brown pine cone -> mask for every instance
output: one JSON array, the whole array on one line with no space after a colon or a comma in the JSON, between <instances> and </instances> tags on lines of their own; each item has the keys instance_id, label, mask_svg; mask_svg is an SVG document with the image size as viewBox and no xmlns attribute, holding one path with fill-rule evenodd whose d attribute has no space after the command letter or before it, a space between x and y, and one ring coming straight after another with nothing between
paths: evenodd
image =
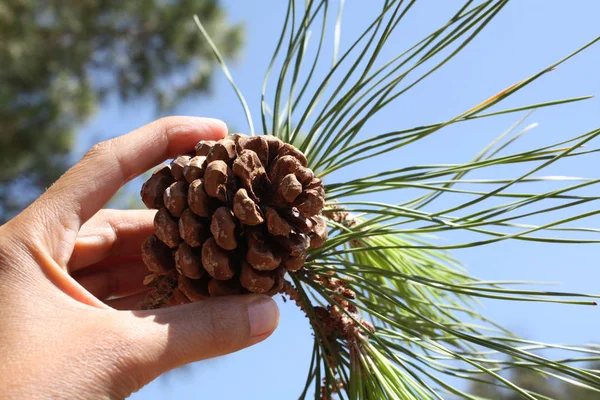
<instances>
[{"instance_id":1,"label":"brown pine cone","mask_svg":"<svg viewBox=\"0 0 600 400\"><path fill-rule=\"evenodd\" d=\"M298 149L272 136L248 136L236 134L218 141L200 141L195 148L195 154L178 156L169 166L161 166L142 187L141 196L147 207L159 209L154 222L155 234L146 240L142 249L146 265L154 274L179 277L170 303L181 304L214 296L248 293L264 293L272 296L283 288L285 272L297 272L304 266L307 250L321 247L327 239L327 223L321 213L324 203L324 189L322 183L307 166L307 159Z\"/></svg>"}]
</instances>

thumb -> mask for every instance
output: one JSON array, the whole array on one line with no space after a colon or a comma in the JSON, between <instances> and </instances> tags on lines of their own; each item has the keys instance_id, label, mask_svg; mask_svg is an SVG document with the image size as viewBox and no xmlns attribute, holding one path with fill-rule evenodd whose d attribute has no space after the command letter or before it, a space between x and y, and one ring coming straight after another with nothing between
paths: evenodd
<instances>
[{"instance_id":1,"label":"thumb","mask_svg":"<svg viewBox=\"0 0 600 400\"><path fill-rule=\"evenodd\" d=\"M149 311L127 311L125 317L126 329L132 336L129 341L133 346L128 353L133 359L126 363L133 373L147 383L162 373L185 364L234 352L260 342L270 336L279 323L279 309L272 298L262 295L244 295L214 298L185 305Z\"/></svg>"}]
</instances>

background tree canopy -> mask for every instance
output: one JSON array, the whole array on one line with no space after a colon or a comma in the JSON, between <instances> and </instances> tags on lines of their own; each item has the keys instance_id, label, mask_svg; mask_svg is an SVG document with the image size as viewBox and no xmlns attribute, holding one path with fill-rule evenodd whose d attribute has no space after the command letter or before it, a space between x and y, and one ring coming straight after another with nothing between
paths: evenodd
<instances>
[{"instance_id":1,"label":"background tree canopy","mask_svg":"<svg viewBox=\"0 0 600 400\"><path fill-rule=\"evenodd\" d=\"M511 382L530 392L535 397L541 399L558 399L589 400L598 399L598 394L585 388L566 383L557 379L549 379L542 374L538 374L527 368L515 368L510 370L510 373L505 375ZM493 400L519 400L523 398L520 394L514 392L506 389L499 380L494 386L492 379L485 378L483 382L475 382L471 385L470 392L479 398ZM600 363L594 362L589 365L589 368L600 371Z\"/></svg>"},{"instance_id":2,"label":"background tree canopy","mask_svg":"<svg viewBox=\"0 0 600 400\"><path fill-rule=\"evenodd\" d=\"M239 25L231 26L226 23L225 14L218 0L85 0L73 1L51 0L40 2L33 0L10 0L0 2L0 45L0 120L3 124L0 139L0 223L4 222L28 204L69 167L68 155L74 144L77 128L90 117L106 96L116 95L125 100L141 96L155 99L159 109L167 109L191 95L208 90L214 65L214 58L191 18L194 13L200 16L225 56L233 57L241 47L243 31Z\"/></svg>"}]
</instances>

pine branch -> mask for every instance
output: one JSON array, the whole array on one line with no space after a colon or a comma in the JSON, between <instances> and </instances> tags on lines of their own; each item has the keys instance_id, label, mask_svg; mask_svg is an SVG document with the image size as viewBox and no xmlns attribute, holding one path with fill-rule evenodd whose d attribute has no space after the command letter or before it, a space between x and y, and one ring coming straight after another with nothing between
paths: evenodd
<instances>
[{"instance_id":1,"label":"pine branch","mask_svg":"<svg viewBox=\"0 0 600 400\"><path fill-rule=\"evenodd\" d=\"M340 182L325 182L329 238L323 247L310 251L304 270L291 274L283 289L307 315L316 336L302 400L313 390L315 399L341 398L358 399L440 399L447 394L468 399L478 398L445 382L446 377L506 388L528 399L548 398L505 376L507 371L520 369L600 393L600 375L576 364L600 359L600 353L594 347L554 345L520 339L478 312L478 298L508 301L548 302L576 305L594 305L598 295L518 288L532 283L482 281L470 276L446 250L473 247L508 240L556 243L599 243L597 228L571 225L600 213L593 207L600 198L594 194L600 179L592 177L541 175L542 171L570 159L594 156L600 149L586 147L600 136L599 128L559 142L511 154L511 146L537 125L520 126L535 109L579 102L591 98L586 96L540 102L504 109L491 109L599 41L599 37L556 62L448 120L361 137L368 120L453 60L498 14L509 1L503 0L466 1L441 27L389 60L381 58L396 29L409 16L415 1L386 0L367 27L342 48L342 1L337 9L327 0L289 1L285 19L263 83L260 102L263 132L296 144L306 154L310 168L327 180L343 169L410 146L450 126L500 115L529 112L465 163L400 166ZM373 200L372 194L392 190L400 196L402 189L418 189L421 194L392 205ZM517 175L499 179L468 179L467 174L508 166L522 168ZM443 245L430 235L447 235L460 230L478 236L475 240ZM319 76L328 30L333 29L333 65L328 58L325 76ZM555 360L545 357L544 350L558 349L573 355ZM436 208L439 198L453 196L461 201L450 207ZM269 91L268 80L273 73L277 82ZM530 192L534 184L545 184L544 190ZM235 84L249 121L248 107ZM316 32L316 47L310 48L312 32ZM332 27L328 14L338 11ZM530 223L533 217L543 222Z\"/></svg>"}]
</instances>

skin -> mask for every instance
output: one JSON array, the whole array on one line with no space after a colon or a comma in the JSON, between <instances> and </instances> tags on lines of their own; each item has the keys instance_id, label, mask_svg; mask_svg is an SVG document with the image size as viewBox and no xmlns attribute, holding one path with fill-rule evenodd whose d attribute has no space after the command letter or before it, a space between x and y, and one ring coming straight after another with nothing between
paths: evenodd
<instances>
[{"instance_id":1,"label":"skin","mask_svg":"<svg viewBox=\"0 0 600 400\"><path fill-rule=\"evenodd\" d=\"M96 145L26 210L0 228L0 391L2 398L35 399L59 398L78 399L118 399L126 397L168 370L192 362L231 353L264 340L272 333L278 324L279 312L273 300L261 295L223 297L185 305L148 311L131 311L145 295L142 280L147 271L141 260L140 247L143 239L150 235L155 211L137 210L126 211L100 210L124 183L167 159L193 150L194 144L203 139L217 140L228 134L225 124L219 120L185 117L170 117L161 119L123 136Z\"/></svg>"}]
</instances>

